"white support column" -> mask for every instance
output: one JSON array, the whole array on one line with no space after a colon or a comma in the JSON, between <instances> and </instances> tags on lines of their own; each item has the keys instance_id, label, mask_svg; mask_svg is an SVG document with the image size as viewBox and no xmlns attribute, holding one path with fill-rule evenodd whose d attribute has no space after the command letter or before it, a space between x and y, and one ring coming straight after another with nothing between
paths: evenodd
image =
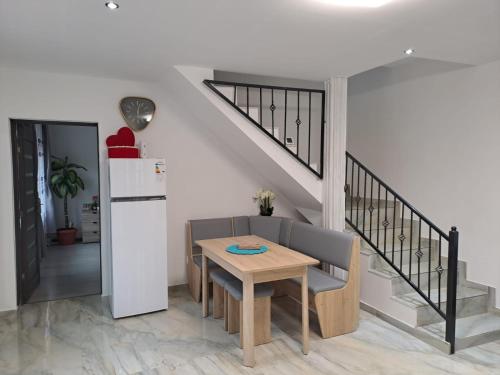
<instances>
[{"instance_id":1,"label":"white support column","mask_svg":"<svg viewBox=\"0 0 500 375\"><path fill-rule=\"evenodd\" d=\"M327 102L327 111L325 133L324 167L323 186L323 225L325 228L343 231L345 227L345 193L344 189L345 183L346 138L347 118L347 78L343 77L336 77L326 81Z\"/></svg>"}]
</instances>

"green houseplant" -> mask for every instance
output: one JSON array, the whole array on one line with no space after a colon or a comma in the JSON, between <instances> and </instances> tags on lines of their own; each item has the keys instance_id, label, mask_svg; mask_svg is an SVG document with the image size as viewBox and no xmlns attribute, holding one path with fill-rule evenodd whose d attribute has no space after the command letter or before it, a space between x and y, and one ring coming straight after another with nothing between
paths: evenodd
<instances>
[{"instance_id":1,"label":"green houseplant","mask_svg":"<svg viewBox=\"0 0 500 375\"><path fill-rule=\"evenodd\" d=\"M69 245L75 243L76 233L76 229L72 227L72 224L69 218L68 203L68 198L74 198L80 190L84 190L85 186L83 181L76 171L78 169L88 170L84 166L69 162L67 156L64 158L53 157L53 160L51 164L52 173L50 177L50 186L53 193L59 198L64 200L64 213L65 227L57 229L58 241L61 245Z\"/></svg>"}]
</instances>

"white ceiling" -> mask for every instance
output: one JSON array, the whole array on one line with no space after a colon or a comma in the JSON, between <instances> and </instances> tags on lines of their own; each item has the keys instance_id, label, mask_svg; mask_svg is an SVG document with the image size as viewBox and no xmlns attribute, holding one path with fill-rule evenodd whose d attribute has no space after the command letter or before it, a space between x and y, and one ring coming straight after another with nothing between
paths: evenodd
<instances>
[{"instance_id":1,"label":"white ceiling","mask_svg":"<svg viewBox=\"0 0 500 375\"><path fill-rule=\"evenodd\" d=\"M119 0L120 10L113 12L105 8L103 0L0 0L0 64L32 69L146 80L156 80L172 65L196 65L230 71L318 80L337 75L351 75L401 59L403 49L415 47L417 57L469 64L478 64L500 59L500 0L394 0L386 6L375 8L353 8L328 5L321 0Z\"/></svg>"}]
</instances>

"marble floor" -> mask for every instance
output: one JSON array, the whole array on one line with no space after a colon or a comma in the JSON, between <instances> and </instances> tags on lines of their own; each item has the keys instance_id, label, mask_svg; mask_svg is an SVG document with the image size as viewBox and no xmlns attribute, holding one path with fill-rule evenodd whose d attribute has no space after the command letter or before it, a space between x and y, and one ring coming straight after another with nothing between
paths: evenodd
<instances>
[{"instance_id":1,"label":"marble floor","mask_svg":"<svg viewBox=\"0 0 500 375\"><path fill-rule=\"evenodd\" d=\"M94 296L25 305L17 312L0 313L0 375L27 374L97 374L271 374L275 375L304 374L468 374L500 374L500 341L464 350L450 357L366 312L362 312L359 330L351 334L324 340L317 335L317 323L312 316L311 350L309 356L302 355L300 341L300 323L296 316L299 308L285 297L273 301L273 342L256 348L257 365L253 369L242 367L241 362L242 352L237 345L240 337L224 333L222 320L201 319L201 306L192 301L185 287L178 287L171 290L169 311L118 320L112 320L106 299Z\"/></svg>"},{"instance_id":2,"label":"marble floor","mask_svg":"<svg viewBox=\"0 0 500 375\"><path fill-rule=\"evenodd\" d=\"M40 283L33 293L29 300L29 303L96 294L101 294L100 265L100 243L73 244L75 245L63 246L58 245L47 247L45 256L42 260L40 266Z\"/></svg>"}]
</instances>

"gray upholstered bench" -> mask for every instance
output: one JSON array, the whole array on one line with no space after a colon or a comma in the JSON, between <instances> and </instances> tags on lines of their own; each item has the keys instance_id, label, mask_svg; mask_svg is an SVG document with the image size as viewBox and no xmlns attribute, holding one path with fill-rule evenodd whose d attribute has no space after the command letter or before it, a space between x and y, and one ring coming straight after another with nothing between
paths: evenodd
<instances>
[{"instance_id":1,"label":"gray upholstered bench","mask_svg":"<svg viewBox=\"0 0 500 375\"><path fill-rule=\"evenodd\" d=\"M348 272L346 281L316 268L309 268L308 279L310 309L317 313L323 338L351 332L357 328L359 317L359 238L345 233L320 228L309 224L297 222L287 218L256 216L238 216L240 217L194 220L188 221L188 268L189 286L194 299L199 302L201 298L201 249L195 245L196 240L247 235L253 234L300 252ZM286 280L277 284L278 295L286 294L298 301L301 301L299 280ZM221 285L221 281L214 285L214 316L220 317L221 312L226 311L221 302ZM209 262L209 272L213 272L218 267L215 263Z\"/></svg>"},{"instance_id":2,"label":"gray upholstered bench","mask_svg":"<svg viewBox=\"0 0 500 375\"><path fill-rule=\"evenodd\" d=\"M322 337L326 338L352 332L357 328L359 319L359 239L347 233L329 230L303 223L293 223L290 238L290 248L308 255L328 264L349 272L346 280L338 278L320 269L311 267L308 270L308 287L310 295L310 307L318 316ZM292 279L284 281L282 287L283 292L300 302L300 279Z\"/></svg>"},{"instance_id":3,"label":"gray upholstered bench","mask_svg":"<svg viewBox=\"0 0 500 375\"><path fill-rule=\"evenodd\" d=\"M276 217L254 216L240 216L236 217L190 220L187 224L187 265L188 283L193 299L197 302L201 302L201 249L196 244L197 240L218 238L249 235L256 235L281 245L288 246L290 231L292 220L286 218ZM217 264L209 259L209 270L217 269Z\"/></svg>"},{"instance_id":4,"label":"gray upholstered bench","mask_svg":"<svg viewBox=\"0 0 500 375\"><path fill-rule=\"evenodd\" d=\"M318 268L314 267L308 267L308 287L309 291L315 295L321 292L340 289L346 285L346 281L331 275L328 273ZM294 278L292 281L300 285L301 283L300 278Z\"/></svg>"}]
</instances>

